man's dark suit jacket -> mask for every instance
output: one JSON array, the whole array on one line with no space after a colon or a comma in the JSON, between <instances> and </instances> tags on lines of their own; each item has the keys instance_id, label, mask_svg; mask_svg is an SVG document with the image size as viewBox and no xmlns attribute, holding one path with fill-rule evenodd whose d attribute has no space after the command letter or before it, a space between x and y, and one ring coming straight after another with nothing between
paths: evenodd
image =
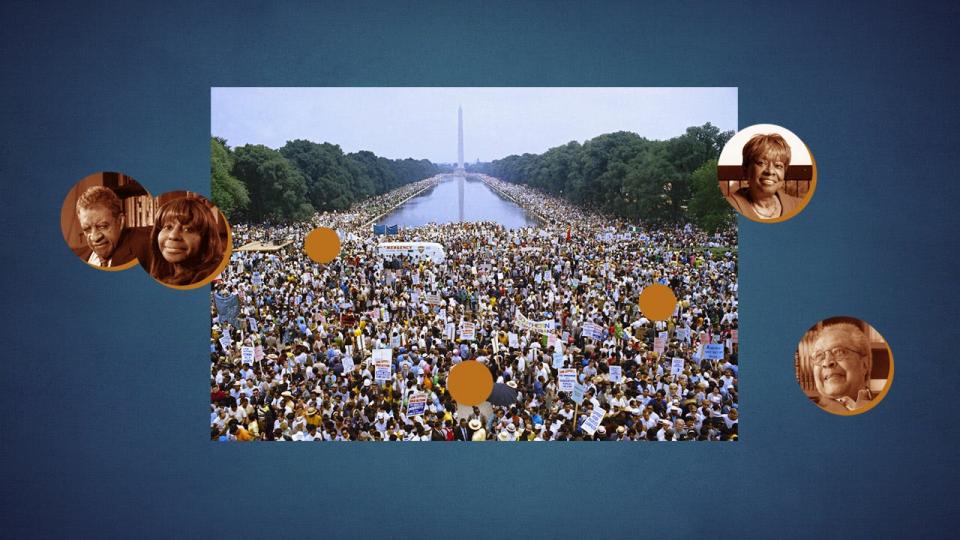
<instances>
[{"instance_id":1,"label":"man's dark suit jacket","mask_svg":"<svg viewBox=\"0 0 960 540\"><path fill-rule=\"evenodd\" d=\"M148 269L150 262L150 236L152 227L125 227L121 232L118 244L111 257L111 267L119 267L137 259ZM87 261L93 252L91 248L86 243L81 247L72 251L84 261Z\"/></svg>"}]
</instances>

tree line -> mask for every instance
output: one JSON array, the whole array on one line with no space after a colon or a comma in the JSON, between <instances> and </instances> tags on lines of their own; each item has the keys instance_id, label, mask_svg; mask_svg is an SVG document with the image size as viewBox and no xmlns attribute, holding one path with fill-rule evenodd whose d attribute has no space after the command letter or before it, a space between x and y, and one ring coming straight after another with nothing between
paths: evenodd
<instances>
[{"instance_id":1,"label":"tree line","mask_svg":"<svg viewBox=\"0 0 960 540\"><path fill-rule=\"evenodd\" d=\"M581 144L575 141L539 154L512 155L498 160L469 166L467 170L484 173L510 182L525 184L590 209L636 221L652 223L672 223L692 221L711 232L734 223L735 213L719 193L716 170L717 159L723 146L733 135L732 131L723 132L717 127L707 123L702 126L689 127L683 135L664 141L649 140L631 132L618 132L600 135Z\"/></svg>"},{"instance_id":2,"label":"tree line","mask_svg":"<svg viewBox=\"0 0 960 540\"><path fill-rule=\"evenodd\" d=\"M277 150L263 145L246 145L231 149L223 138L211 137L211 189L213 202L233 221L261 222L266 221L293 221L306 219L315 212L346 210L355 202L390 191L406 184L438 174L438 167L426 159L388 159L367 151L345 154L338 145L300 140L290 141Z\"/></svg>"}]
</instances>

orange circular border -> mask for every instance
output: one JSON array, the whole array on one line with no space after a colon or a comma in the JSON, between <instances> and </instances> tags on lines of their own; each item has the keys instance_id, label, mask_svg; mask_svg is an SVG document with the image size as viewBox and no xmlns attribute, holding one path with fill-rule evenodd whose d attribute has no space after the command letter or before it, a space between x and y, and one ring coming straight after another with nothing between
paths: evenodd
<instances>
[{"instance_id":1,"label":"orange circular border","mask_svg":"<svg viewBox=\"0 0 960 540\"><path fill-rule=\"evenodd\" d=\"M768 224L779 223L787 221L798 215L804 210L811 200L815 193L817 185L817 166L815 156L803 140L800 139L811 160L812 172L811 185L806 195L802 198L801 202L798 206L791 214L773 219L763 220L752 218L741 213L734 208L726 198L721 191L721 195L727 204L731 206L738 215L755 223ZM718 190L720 190L719 177L718 179ZM719 175L719 164L718 162L718 177ZM747 126L747 129L753 126Z\"/></svg>"},{"instance_id":2,"label":"orange circular border","mask_svg":"<svg viewBox=\"0 0 960 540\"><path fill-rule=\"evenodd\" d=\"M883 401L888 394L894 380L895 366L894 354L887 339L873 325L862 319L851 316L842 315L838 316L833 316L822 319L816 323L801 335L800 342L818 324L823 321L835 318L842 318L855 319L866 324L880 335L888 352L890 364L888 376L885 385L873 400L868 404L862 408L851 411L832 411L819 406L818 404L811 402L811 404L821 411L838 416L848 417L863 414L873 409ZM801 393L806 397L803 392L801 386Z\"/></svg>"},{"instance_id":3,"label":"orange circular border","mask_svg":"<svg viewBox=\"0 0 960 540\"><path fill-rule=\"evenodd\" d=\"M180 290L192 290L209 284L220 275L229 263L233 251L232 227L222 210L206 197L198 194L197 195L206 201L219 213L223 220L226 228L227 236L223 259L214 272L202 280L192 284L186 285L173 285L165 283L153 277L150 273L148 269L141 266L154 281L168 288ZM158 196L159 197L173 192L167 192Z\"/></svg>"},{"instance_id":4,"label":"orange circular border","mask_svg":"<svg viewBox=\"0 0 960 540\"><path fill-rule=\"evenodd\" d=\"M77 257L87 266L96 270L106 272L117 272L129 269L139 264L139 259L135 258L122 265L110 267L102 267L93 265ZM85 176L76 182L70 188L71 191L80 183L95 175L101 175L107 173L124 175L129 178L144 190L149 197L153 198L153 196L145 186L137 180L122 172L118 171L98 171ZM67 198L65 196L64 201L61 205L61 234L68 248L75 257L77 256L70 247L70 242L63 227L62 215ZM69 190L67 196L69 196Z\"/></svg>"}]
</instances>

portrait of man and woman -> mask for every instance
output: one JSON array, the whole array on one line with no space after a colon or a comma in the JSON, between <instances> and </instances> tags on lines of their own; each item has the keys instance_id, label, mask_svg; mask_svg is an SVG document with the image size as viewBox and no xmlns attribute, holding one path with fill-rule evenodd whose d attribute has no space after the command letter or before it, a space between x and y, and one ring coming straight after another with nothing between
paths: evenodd
<instances>
[{"instance_id":1,"label":"portrait of man and woman","mask_svg":"<svg viewBox=\"0 0 960 540\"><path fill-rule=\"evenodd\" d=\"M229 226L221 212L203 197L191 192L170 192L154 198L136 181L119 173L97 173L82 180L71 190L64 203L61 218L62 232L71 250L87 264L105 270L122 270L139 263L154 279L168 286L191 288L207 283L218 275L229 255Z\"/></svg>"}]
</instances>

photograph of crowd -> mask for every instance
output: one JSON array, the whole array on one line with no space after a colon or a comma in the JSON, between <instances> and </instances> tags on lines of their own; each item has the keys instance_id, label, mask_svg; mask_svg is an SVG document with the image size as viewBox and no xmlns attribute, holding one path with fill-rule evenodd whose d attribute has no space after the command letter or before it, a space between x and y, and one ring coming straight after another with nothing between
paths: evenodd
<instances>
[{"instance_id":1,"label":"photograph of crowd","mask_svg":"<svg viewBox=\"0 0 960 540\"><path fill-rule=\"evenodd\" d=\"M664 141L650 141L629 133L606 135L563 149L472 164L451 164L394 160L344 152L334 145L292 141L278 151L258 144L231 148L223 138L213 138L213 201L227 212L232 226L233 256L212 286L210 355L211 441L730 441L739 439L737 230L734 214L716 188L716 157L731 133L706 124ZM460 217L481 189L522 210L526 224L460 220L394 226L389 216L412 200L430 201L445 189L460 193ZM362 163L379 163L381 173L366 193L351 193L359 181L338 186L337 201L323 195L334 175L309 167L310 156L332 150L337 159L357 178L366 173ZM485 366L495 384L483 403L459 403L448 389L448 378L455 365L475 361ZM551 165L565 152L584 162L602 147L612 155L598 172L581 170L582 186L550 185ZM312 260L303 249L305 237L319 226L337 231L340 255L326 265ZM678 300L667 318L655 319L641 309L638 299L646 287L656 284L668 286ZM282 168L290 168L285 198L269 191L260 177ZM653 189L628 171L657 166L670 169ZM696 157L681 161L679 147ZM598 187L615 180L612 194ZM436 207L457 205L455 196ZM678 200L681 181L686 182L683 200Z\"/></svg>"}]
</instances>

